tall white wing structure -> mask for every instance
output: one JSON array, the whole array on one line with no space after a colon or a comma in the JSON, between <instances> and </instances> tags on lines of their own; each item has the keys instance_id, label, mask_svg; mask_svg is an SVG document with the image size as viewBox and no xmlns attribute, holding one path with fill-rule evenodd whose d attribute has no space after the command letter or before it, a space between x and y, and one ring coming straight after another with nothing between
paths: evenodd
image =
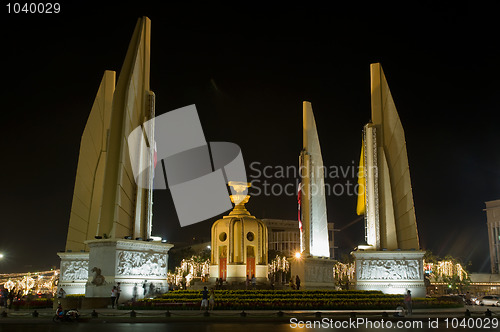
<instances>
[{"instance_id":1,"label":"tall white wing structure","mask_svg":"<svg viewBox=\"0 0 500 332\"><path fill-rule=\"evenodd\" d=\"M74 192L67 238L66 249L78 252L86 249L85 241L94 238L97 234L97 230L103 193L103 182L107 151L107 136L111 114L113 95L115 87L115 71L105 71L81 139L79 158L75 182Z\"/></svg>"},{"instance_id":2,"label":"tall white wing structure","mask_svg":"<svg viewBox=\"0 0 500 332\"><path fill-rule=\"evenodd\" d=\"M364 131L365 156L366 168L366 196L367 242L377 250L384 249L420 250L411 183L404 130L395 106L388 84L380 63L371 64L372 123L366 125Z\"/></svg>"},{"instance_id":3,"label":"tall white wing structure","mask_svg":"<svg viewBox=\"0 0 500 332\"><path fill-rule=\"evenodd\" d=\"M106 238L119 238L128 237L148 239L151 235L152 203L152 186L148 189L138 188L132 170L127 139L132 130L154 117L154 94L149 90L150 68L150 35L151 23L148 17L143 17L138 20L122 67L115 88L115 72L106 71L92 109L82 138L67 241L66 250L79 251L88 249L84 242L98 236ZM143 175L151 182L153 176L152 172ZM145 162L151 163L154 158L146 158ZM149 133L149 137L153 137L153 133Z\"/></svg>"},{"instance_id":4,"label":"tall white wing structure","mask_svg":"<svg viewBox=\"0 0 500 332\"><path fill-rule=\"evenodd\" d=\"M324 171L323 162L319 140L315 121L310 102L303 101L303 148L300 159L300 165L302 180L301 187L302 193L301 197L302 231L302 240L301 247L305 255L330 257L328 235L326 203L324 180Z\"/></svg>"}]
</instances>

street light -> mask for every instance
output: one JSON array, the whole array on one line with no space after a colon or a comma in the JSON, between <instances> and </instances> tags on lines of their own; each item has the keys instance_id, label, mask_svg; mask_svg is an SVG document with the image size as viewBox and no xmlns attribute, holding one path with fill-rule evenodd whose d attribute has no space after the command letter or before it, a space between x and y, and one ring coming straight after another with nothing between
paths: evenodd
<instances>
[{"instance_id":1,"label":"street light","mask_svg":"<svg viewBox=\"0 0 500 332\"><path fill-rule=\"evenodd\" d=\"M3 259L4 258L4 254L2 253L0 253L0 259Z\"/></svg>"}]
</instances>

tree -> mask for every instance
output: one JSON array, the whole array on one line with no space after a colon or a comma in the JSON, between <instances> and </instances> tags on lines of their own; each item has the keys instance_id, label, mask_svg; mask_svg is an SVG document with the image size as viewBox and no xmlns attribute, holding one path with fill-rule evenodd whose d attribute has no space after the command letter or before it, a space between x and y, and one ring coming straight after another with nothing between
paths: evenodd
<instances>
[{"instance_id":1,"label":"tree","mask_svg":"<svg viewBox=\"0 0 500 332\"><path fill-rule=\"evenodd\" d=\"M424 256L424 270L427 278L428 277L431 282L442 282L447 284L446 293L461 293L470 285L470 278L467 270L470 268L470 263L466 266L463 265L460 260L450 255L445 256L443 260L428 250Z\"/></svg>"}]
</instances>

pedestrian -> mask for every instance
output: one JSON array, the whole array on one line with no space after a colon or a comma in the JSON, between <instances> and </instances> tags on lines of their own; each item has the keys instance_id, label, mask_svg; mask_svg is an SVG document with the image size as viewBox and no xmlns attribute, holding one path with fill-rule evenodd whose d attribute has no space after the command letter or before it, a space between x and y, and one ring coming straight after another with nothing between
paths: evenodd
<instances>
[{"instance_id":1,"label":"pedestrian","mask_svg":"<svg viewBox=\"0 0 500 332\"><path fill-rule=\"evenodd\" d=\"M155 290L154 284L151 281L149 288L149 296L152 297L154 296Z\"/></svg>"},{"instance_id":2,"label":"pedestrian","mask_svg":"<svg viewBox=\"0 0 500 332\"><path fill-rule=\"evenodd\" d=\"M115 286L113 286L113 289L111 291L111 300L112 308L114 309L115 304L117 295L117 287Z\"/></svg>"},{"instance_id":3,"label":"pedestrian","mask_svg":"<svg viewBox=\"0 0 500 332\"><path fill-rule=\"evenodd\" d=\"M61 287L58 292L58 298L65 298L66 296L66 291Z\"/></svg>"},{"instance_id":4,"label":"pedestrian","mask_svg":"<svg viewBox=\"0 0 500 332\"><path fill-rule=\"evenodd\" d=\"M132 303L133 302L135 302L136 301L138 296L138 292L137 283L135 283L133 289Z\"/></svg>"},{"instance_id":5,"label":"pedestrian","mask_svg":"<svg viewBox=\"0 0 500 332\"><path fill-rule=\"evenodd\" d=\"M214 309L215 299L215 293L213 287L210 291L209 302L209 310L213 310Z\"/></svg>"},{"instance_id":6,"label":"pedestrian","mask_svg":"<svg viewBox=\"0 0 500 332\"><path fill-rule=\"evenodd\" d=\"M116 304L118 306L119 301L121 293L121 286L120 288L121 283L119 281L117 284L116 290L117 288Z\"/></svg>"},{"instance_id":7,"label":"pedestrian","mask_svg":"<svg viewBox=\"0 0 500 332\"><path fill-rule=\"evenodd\" d=\"M8 296L9 293L7 289L3 288L5 289L2 289L2 305L6 308L7 308L7 304Z\"/></svg>"},{"instance_id":8,"label":"pedestrian","mask_svg":"<svg viewBox=\"0 0 500 332\"><path fill-rule=\"evenodd\" d=\"M248 275L246 276L245 285L245 289L248 290L248 287L250 283L250 279Z\"/></svg>"},{"instance_id":9,"label":"pedestrian","mask_svg":"<svg viewBox=\"0 0 500 332\"><path fill-rule=\"evenodd\" d=\"M202 299L201 303L200 312L204 307L206 311L208 308L208 291L206 286L204 286L204 288L202 292Z\"/></svg>"},{"instance_id":10,"label":"pedestrian","mask_svg":"<svg viewBox=\"0 0 500 332\"><path fill-rule=\"evenodd\" d=\"M143 295L146 296L147 292L147 280L145 280L143 284Z\"/></svg>"},{"instance_id":11,"label":"pedestrian","mask_svg":"<svg viewBox=\"0 0 500 332\"><path fill-rule=\"evenodd\" d=\"M409 290L407 290L407 293L404 298L404 302L407 309L408 316L411 316L412 312L412 304L411 291Z\"/></svg>"},{"instance_id":12,"label":"pedestrian","mask_svg":"<svg viewBox=\"0 0 500 332\"><path fill-rule=\"evenodd\" d=\"M256 279L255 275L252 275L251 281L252 287L252 289L256 289Z\"/></svg>"},{"instance_id":13,"label":"pedestrian","mask_svg":"<svg viewBox=\"0 0 500 332\"><path fill-rule=\"evenodd\" d=\"M466 303L466 305L472 305L471 296L470 292L467 292L465 297Z\"/></svg>"},{"instance_id":14,"label":"pedestrian","mask_svg":"<svg viewBox=\"0 0 500 332\"><path fill-rule=\"evenodd\" d=\"M292 278L291 280L290 278L289 285L290 289L295 289L295 285Z\"/></svg>"},{"instance_id":15,"label":"pedestrian","mask_svg":"<svg viewBox=\"0 0 500 332\"><path fill-rule=\"evenodd\" d=\"M300 289L300 285L301 281L298 275L296 275L296 280L295 285L296 283L296 289L298 290Z\"/></svg>"},{"instance_id":16,"label":"pedestrian","mask_svg":"<svg viewBox=\"0 0 500 332\"><path fill-rule=\"evenodd\" d=\"M219 278L216 278L215 283L215 288L218 289L219 283Z\"/></svg>"},{"instance_id":17,"label":"pedestrian","mask_svg":"<svg viewBox=\"0 0 500 332\"><path fill-rule=\"evenodd\" d=\"M8 299L9 303L8 304L9 309L12 309L12 307L14 300L15 294L14 296L15 290L13 289L11 289L10 293L9 291Z\"/></svg>"}]
</instances>

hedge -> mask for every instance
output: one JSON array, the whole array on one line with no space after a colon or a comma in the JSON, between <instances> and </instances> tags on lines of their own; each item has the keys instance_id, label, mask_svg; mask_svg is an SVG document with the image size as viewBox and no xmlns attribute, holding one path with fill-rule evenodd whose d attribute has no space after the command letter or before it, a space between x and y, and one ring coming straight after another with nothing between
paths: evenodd
<instances>
[{"instance_id":1,"label":"hedge","mask_svg":"<svg viewBox=\"0 0 500 332\"><path fill-rule=\"evenodd\" d=\"M403 302L403 295L396 295L384 294L379 291L361 291L357 290L349 291L303 290L296 291L286 290L215 290L215 309L240 310L260 309L279 310L302 309L321 309L325 310L344 309L393 309L399 304ZM170 292L154 299L145 299L125 305L124 309L199 309L201 302L201 291L184 290ZM459 307L464 305L453 299L413 298L413 308L442 308Z\"/></svg>"}]
</instances>

